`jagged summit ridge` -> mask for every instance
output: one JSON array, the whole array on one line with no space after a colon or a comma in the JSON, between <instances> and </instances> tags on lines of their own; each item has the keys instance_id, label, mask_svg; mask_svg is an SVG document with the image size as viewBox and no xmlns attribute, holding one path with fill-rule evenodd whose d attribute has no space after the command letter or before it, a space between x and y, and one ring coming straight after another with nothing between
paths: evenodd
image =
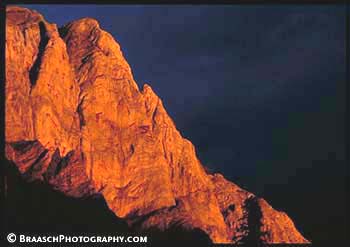
<instances>
[{"instance_id":1,"label":"jagged summit ridge","mask_svg":"<svg viewBox=\"0 0 350 247\"><path fill-rule=\"evenodd\" d=\"M109 207L117 216L125 219L131 227L146 229L152 227L166 229L179 222L185 227L191 229L198 228L204 231L215 242L229 242L240 234L244 234L239 229L244 222L238 220L244 216L244 203L252 194L241 189L218 174L212 175L207 174L197 157L192 143L181 136L174 123L165 110L161 100L146 83L140 91L133 78L131 69L124 57L119 45L110 34L101 29L97 21L89 17L71 22L57 30L56 25L47 23L41 15L31 10L15 7L7 7L6 45L6 157L15 163L22 175L31 181L38 180L50 185L68 196L83 197L97 194L102 195ZM270 234L266 241L271 242L292 242L300 243L308 241L295 229L293 222L286 215L274 210L267 203L259 202L259 207L262 212L262 228Z\"/></svg>"}]
</instances>

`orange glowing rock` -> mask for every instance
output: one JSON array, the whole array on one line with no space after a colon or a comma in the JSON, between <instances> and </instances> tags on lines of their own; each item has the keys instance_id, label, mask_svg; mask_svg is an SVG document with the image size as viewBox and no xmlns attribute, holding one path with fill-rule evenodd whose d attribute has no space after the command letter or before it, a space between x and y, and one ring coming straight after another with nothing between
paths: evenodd
<instances>
[{"instance_id":1,"label":"orange glowing rock","mask_svg":"<svg viewBox=\"0 0 350 247\"><path fill-rule=\"evenodd\" d=\"M215 242L231 242L238 232L244 212L244 202L252 194L241 189L218 174L208 176L196 155L195 149L191 142L183 138L164 108L161 99L155 94L150 86L145 84L140 91L133 78L131 69L123 55L118 44L110 34L102 30L96 20L87 18L72 22L57 30L56 24L50 24L37 12L17 7L8 7L6 15L6 154L8 159L14 162L23 176L30 181L39 180L71 197L82 197L99 194L103 196L109 207L117 216L125 219L130 225L144 229L155 227L166 229L174 223L180 222L185 228L200 228ZM262 228L270 233L267 242L308 242L295 228L288 216L271 208L264 200L260 199L259 203L262 213Z\"/></svg>"}]
</instances>

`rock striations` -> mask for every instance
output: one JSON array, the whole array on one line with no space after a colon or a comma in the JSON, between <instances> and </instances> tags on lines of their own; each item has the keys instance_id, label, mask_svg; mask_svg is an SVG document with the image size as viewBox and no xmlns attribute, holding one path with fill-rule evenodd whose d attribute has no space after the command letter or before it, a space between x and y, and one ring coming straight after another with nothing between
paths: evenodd
<instances>
[{"instance_id":1,"label":"rock striations","mask_svg":"<svg viewBox=\"0 0 350 247\"><path fill-rule=\"evenodd\" d=\"M72 22L58 29L56 25L48 23L38 12L18 7L7 7L6 15L6 157L15 164L22 175L29 181L39 181L46 184L70 197L82 198L101 194L116 216L125 219L129 226L144 230L154 227L164 231L176 223L188 229L201 229L215 242L222 243L234 241L248 232L246 228L249 212L244 203L254 195L242 189L219 174L208 175L196 156L195 149L190 141L182 137L164 108L162 102L149 85L144 85L141 91L133 78L131 69L124 57L118 44L111 35L100 28L97 20L86 18ZM296 229L293 223L285 213L274 210L262 199L258 199L258 208L261 212L261 230L267 233L263 240L270 243L304 243L308 242Z\"/></svg>"}]
</instances>

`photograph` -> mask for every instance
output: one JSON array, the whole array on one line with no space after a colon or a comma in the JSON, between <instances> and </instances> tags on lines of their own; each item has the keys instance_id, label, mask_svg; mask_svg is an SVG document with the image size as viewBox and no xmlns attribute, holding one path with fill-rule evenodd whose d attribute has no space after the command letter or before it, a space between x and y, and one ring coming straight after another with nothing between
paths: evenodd
<instances>
[{"instance_id":1,"label":"photograph","mask_svg":"<svg viewBox=\"0 0 350 247\"><path fill-rule=\"evenodd\" d=\"M2 246L22 247L147 246L246 246L251 247L274 246L346 246L348 241L346 203L348 170L347 123L349 68L349 5L344 3L324 4L246 4L242 1L222 4L204 4L90 3L12 3L1 3L2 110L1 123L2 154L0 179Z\"/></svg>"}]
</instances>

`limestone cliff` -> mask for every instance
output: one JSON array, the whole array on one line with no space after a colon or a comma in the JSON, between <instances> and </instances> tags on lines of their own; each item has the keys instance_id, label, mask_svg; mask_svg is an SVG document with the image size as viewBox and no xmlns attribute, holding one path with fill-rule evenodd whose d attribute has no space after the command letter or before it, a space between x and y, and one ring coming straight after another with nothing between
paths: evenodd
<instances>
[{"instance_id":1,"label":"limestone cliff","mask_svg":"<svg viewBox=\"0 0 350 247\"><path fill-rule=\"evenodd\" d=\"M229 242L243 232L239 230L244 221L240 220L244 215L244 201L253 195L224 179L221 174L208 175L196 155L194 147L190 141L183 138L164 108L161 99L155 94L150 86L145 84L141 91L133 78L131 69L124 57L118 44L110 34L101 29L97 21L89 18L74 21L58 29L55 24L50 24L37 12L17 7L8 7L6 13L6 157L15 164L22 175L29 181L40 181L71 197L81 198L99 194L103 197L114 214L128 222L129 226L143 230L154 227L164 230L177 223L189 229L200 228L215 242ZM262 212L262 229L270 234L264 240L273 243L289 242L300 243L308 242L295 228L294 224L285 213L274 210L263 199L259 199L259 206Z\"/></svg>"}]
</instances>

